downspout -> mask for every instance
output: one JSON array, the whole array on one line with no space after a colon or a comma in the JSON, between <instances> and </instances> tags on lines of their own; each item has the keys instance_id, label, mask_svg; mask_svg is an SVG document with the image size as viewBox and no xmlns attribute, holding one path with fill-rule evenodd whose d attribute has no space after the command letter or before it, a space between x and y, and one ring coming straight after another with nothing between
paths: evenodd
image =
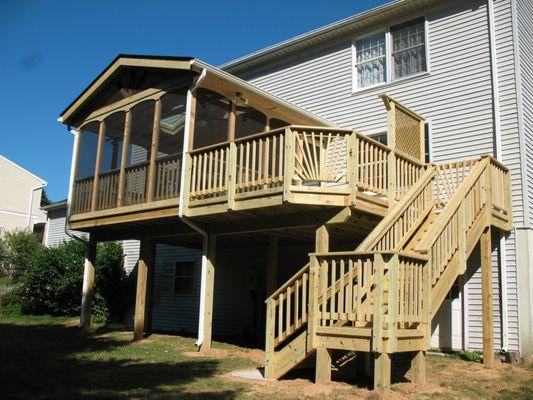
<instances>
[{"instance_id":1,"label":"downspout","mask_svg":"<svg viewBox=\"0 0 533 400\"><path fill-rule=\"evenodd\" d=\"M71 202L75 171L77 163L77 159L79 143L79 132L75 130L68 127L69 132L74 135L74 140L72 154L72 158L69 180L69 184L67 200L67 209L65 219L64 231L66 235L85 244L89 243L83 238L77 236L70 232L68 228L68 221L70 216L71 208Z\"/></svg>"},{"instance_id":2,"label":"downspout","mask_svg":"<svg viewBox=\"0 0 533 400\"><path fill-rule=\"evenodd\" d=\"M183 143L183 155L180 182L179 218L185 223L201 235L203 239L201 267L200 301L199 308L198 337L195 345L199 352L204 340L204 320L203 315L205 311L205 297L207 273L207 259L208 235L206 231L201 228L190 219L184 215L185 195L185 184L186 160L188 156L190 128L191 124L191 115L189 111L191 108L193 94L198 88L201 83L205 78L206 74L206 69L204 68L197 79L188 90L186 101L186 112Z\"/></svg>"},{"instance_id":3,"label":"downspout","mask_svg":"<svg viewBox=\"0 0 533 400\"><path fill-rule=\"evenodd\" d=\"M488 0L487 5L489 36L489 42L491 65L492 95L493 101L494 146L494 156L498 161L502 161L502 144L501 133L499 89L498 76L495 27L494 16L494 7L493 0ZM500 238L498 246L501 285L500 290L501 312L502 348L503 352L507 351L508 345L508 332L507 313L508 303L507 299L506 242L506 238L503 234Z\"/></svg>"}]
</instances>

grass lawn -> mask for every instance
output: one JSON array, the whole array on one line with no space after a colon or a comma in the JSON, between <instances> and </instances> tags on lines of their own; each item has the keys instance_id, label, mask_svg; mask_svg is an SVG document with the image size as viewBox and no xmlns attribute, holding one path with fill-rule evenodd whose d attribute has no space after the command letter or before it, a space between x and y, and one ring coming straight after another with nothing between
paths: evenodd
<instances>
[{"instance_id":1,"label":"grass lawn","mask_svg":"<svg viewBox=\"0 0 533 400\"><path fill-rule=\"evenodd\" d=\"M10 282L12 282L10 278L4 277L0 277L0 286L6 286L10 284L12 283Z\"/></svg>"},{"instance_id":2,"label":"grass lawn","mask_svg":"<svg viewBox=\"0 0 533 400\"><path fill-rule=\"evenodd\" d=\"M155 334L141 342L131 342L132 333L119 330L97 331L87 337L78 332L73 319L52 317L0 316L0 399L145 399L189 399L193 400L242 399L376 399L381 397L361 386L337 381L328 385L312 385L305 374L274 382L251 381L230 377L228 373L233 370L260 366L263 361L263 352L215 342L213 351L205 356L194 352L194 338ZM477 363L450 357L429 356L427 385L418 386L408 383L395 383L388 398L399 399L529 399L533 398L533 368L520 365L499 365L490 370Z\"/></svg>"}]
</instances>

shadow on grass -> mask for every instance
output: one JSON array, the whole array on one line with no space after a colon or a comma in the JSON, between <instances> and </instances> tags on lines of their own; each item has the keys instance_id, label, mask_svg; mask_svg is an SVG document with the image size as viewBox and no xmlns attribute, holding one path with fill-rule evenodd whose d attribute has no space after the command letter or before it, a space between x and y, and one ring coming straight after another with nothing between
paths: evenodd
<instances>
[{"instance_id":1,"label":"shadow on grass","mask_svg":"<svg viewBox=\"0 0 533 400\"><path fill-rule=\"evenodd\" d=\"M167 353L165 361L151 361L142 356L146 349L128 341L106 337L86 337L79 334L77 328L58 324L24 325L0 323L0 398L5 399L61 399L140 398L163 399L205 399L214 400L235 398L240 392L232 390L215 391L204 383L195 384L193 390L187 385L214 376L217 372L218 360L190 360L177 356L174 362Z\"/></svg>"}]
</instances>

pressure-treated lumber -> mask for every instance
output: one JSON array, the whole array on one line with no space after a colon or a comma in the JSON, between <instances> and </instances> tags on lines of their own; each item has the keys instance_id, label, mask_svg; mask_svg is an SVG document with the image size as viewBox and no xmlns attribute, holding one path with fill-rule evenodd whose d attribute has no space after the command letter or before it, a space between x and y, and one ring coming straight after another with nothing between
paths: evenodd
<instances>
[{"instance_id":1,"label":"pressure-treated lumber","mask_svg":"<svg viewBox=\"0 0 533 400\"><path fill-rule=\"evenodd\" d=\"M390 391L391 379L391 355L387 353L374 353L374 389L378 391L385 392Z\"/></svg>"},{"instance_id":2,"label":"pressure-treated lumber","mask_svg":"<svg viewBox=\"0 0 533 400\"><path fill-rule=\"evenodd\" d=\"M149 291L149 278L151 274L151 269L153 269L152 252L152 242L148 239L141 239L140 250L137 273L137 281L136 296L134 320L134 340L139 340L143 339L146 323L146 315L148 310L147 295Z\"/></svg>"},{"instance_id":3,"label":"pressure-treated lumber","mask_svg":"<svg viewBox=\"0 0 533 400\"><path fill-rule=\"evenodd\" d=\"M266 277L266 282L267 296L270 296L277 288L277 281L278 259L278 247L279 239L277 236L269 237L267 260Z\"/></svg>"},{"instance_id":4,"label":"pressure-treated lumber","mask_svg":"<svg viewBox=\"0 0 533 400\"><path fill-rule=\"evenodd\" d=\"M86 245L86 252L84 264L84 272L83 281L82 298L79 327L86 333L90 328L91 322L91 311L94 292L94 278L95 270L96 252L97 244L95 240L91 237Z\"/></svg>"},{"instance_id":5,"label":"pressure-treated lumber","mask_svg":"<svg viewBox=\"0 0 533 400\"><path fill-rule=\"evenodd\" d=\"M325 384L331 382L331 361L332 363L331 354L331 350L324 347L319 346L316 350L316 362L315 383L320 384Z\"/></svg>"},{"instance_id":6,"label":"pressure-treated lumber","mask_svg":"<svg viewBox=\"0 0 533 400\"><path fill-rule=\"evenodd\" d=\"M205 289L203 294L204 308L204 313L198 317L203 318L204 330L204 334L203 341L199 350L203 352L211 350L212 340L212 330L213 310L214 290L215 268L216 244L216 236L209 236L206 240L204 237L204 255L206 258L206 266Z\"/></svg>"},{"instance_id":7,"label":"pressure-treated lumber","mask_svg":"<svg viewBox=\"0 0 533 400\"><path fill-rule=\"evenodd\" d=\"M411 367L412 381L417 384L426 384L426 351L420 350L422 351L416 351L413 356L411 363Z\"/></svg>"},{"instance_id":8,"label":"pressure-treated lumber","mask_svg":"<svg viewBox=\"0 0 533 400\"><path fill-rule=\"evenodd\" d=\"M162 106L161 99L157 99L155 102L154 113L154 117L152 133L152 138L150 152L149 169L148 173L147 196L147 201L151 203L154 199L155 184L156 176L156 161L159 148L160 124Z\"/></svg>"},{"instance_id":9,"label":"pressure-treated lumber","mask_svg":"<svg viewBox=\"0 0 533 400\"><path fill-rule=\"evenodd\" d=\"M123 141L121 159L119 179L117 199L117 206L120 207L124 205L124 201L126 181L126 173L125 169L127 165L128 159L129 149L131 130L131 125L132 113L128 110L126 113L125 120Z\"/></svg>"},{"instance_id":10,"label":"pressure-treated lumber","mask_svg":"<svg viewBox=\"0 0 533 400\"><path fill-rule=\"evenodd\" d=\"M482 287L482 307L483 329L483 364L490 367L494 364L494 327L493 304L492 276L491 265L491 230L489 226L483 232L480 241L481 263Z\"/></svg>"}]
</instances>

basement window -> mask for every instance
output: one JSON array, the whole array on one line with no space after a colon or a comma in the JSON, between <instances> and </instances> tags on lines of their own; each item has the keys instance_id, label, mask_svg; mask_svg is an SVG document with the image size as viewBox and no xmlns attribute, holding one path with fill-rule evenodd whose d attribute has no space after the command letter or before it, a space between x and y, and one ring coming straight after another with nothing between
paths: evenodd
<instances>
[{"instance_id":1,"label":"basement window","mask_svg":"<svg viewBox=\"0 0 533 400\"><path fill-rule=\"evenodd\" d=\"M427 59L427 22L425 18L419 18L403 24L387 27L382 31L355 38L352 43L353 65L353 91L374 87L423 73L428 70Z\"/></svg>"},{"instance_id":2,"label":"basement window","mask_svg":"<svg viewBox=\"0 0 533 400\"><path fill-rule=\"evenodd\" d=\"M174 288L173 293L176 295L194 295L194 287L195 275L196 263L193 261L180 261L175 263L174 268Z\"/></svg>"}]
</instances>

